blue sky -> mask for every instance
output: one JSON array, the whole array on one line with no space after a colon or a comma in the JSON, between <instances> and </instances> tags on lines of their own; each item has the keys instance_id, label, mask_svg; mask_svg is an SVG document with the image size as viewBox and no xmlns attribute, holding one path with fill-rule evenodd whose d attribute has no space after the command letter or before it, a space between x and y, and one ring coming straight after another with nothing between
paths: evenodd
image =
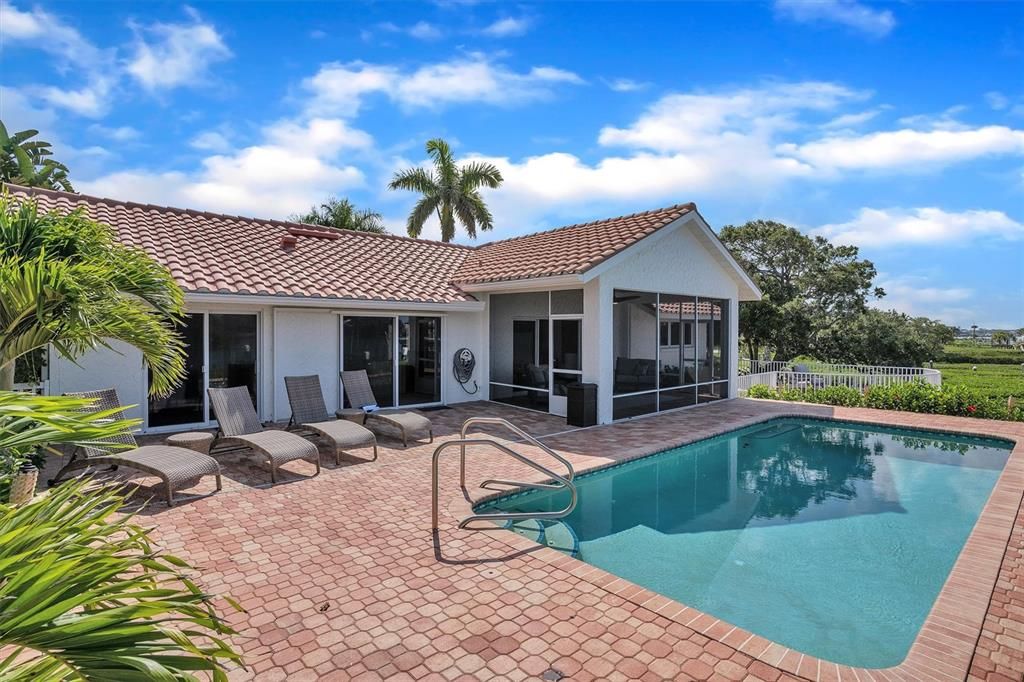
<instances>
[{"instance_id":1,"label":"blue sky","mask_svg":"<svg viewBox=\"0 0 1024 682\"><path fill-rule=\"evenodd\" d=\"M879 282L890 294L877 304L962 325L1024 327L1024 2L867 4L850 0L748 3L342 3L65 3L0 0L0 116L9 129L39 128L70 167L78 191L116 198L266 217L286 217L333 193L382 212L392 230L401 231L413 196L385 190L394 169L423 162L422 144L432 136L446 137L463 157L483 157L500 165L507 183L487 197L497 220L491 239L691 200L715 227L768 217L861 249L879 267Z\"/></svg>"}]
</instances>

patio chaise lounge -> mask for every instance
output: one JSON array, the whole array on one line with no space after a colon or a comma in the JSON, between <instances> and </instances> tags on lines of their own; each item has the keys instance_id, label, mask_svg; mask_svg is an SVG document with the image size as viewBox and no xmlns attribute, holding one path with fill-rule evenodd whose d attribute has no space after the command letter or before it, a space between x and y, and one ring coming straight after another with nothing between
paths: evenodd
<instances>
[{"instance_id":1,"label":"patio chaise lounge","mask_svg":"<svg viewBox=\"0 0 1024 682\"><path fill-rule=\"evenodd\" d=\"M165 487L167 506L174 506L173 492L176 487L206 475L214 475L216 480L216 490L222 490L221 472L217 461L205 454L184 448L164 445L151 445L139 446L131 432L107 440L113 445L120 444L130 449L103 448L97 445L82 446L74 451L69 462L49 481L49 485L56 485L67 472L99 465L133 468L161 479ZM92 400L91 404L80 411L87 412L114 410L121 408L115 389L64 394L69 396Z\"/></svg>"},{"instance_id":2,"label":"patio chaise lounge","mask_svg":"<svg viewBox=\"0 0 1024 682\"><path fill-rule=\"evenodd\" d=\"M433 440L432 424L429 419L413 412L394 408L366 411L366 423L370 428L375 423L389 426L399 429L402 435L403 446L407 446L409 434L428 434L431 444ZM378 404L374 396L365 370L342 371L342 381L345 393L352 407L358 409L364 409Z\"/></svg>"},{"instance_id":3,"label":"patio chaise lounge","mask_svg":"<svg viewBox=\"0 0 1024 682\"><path fill-rule=\"evenodd\" d=\"M227 388L208 388L210 405L219 424L219 439L250 448L265 459L270 467L272 485L277 482L277 470L280 465L299 459L307 460L316 466L316 474L320 473L319 451L313 443L295 434L279 430L264 430L257 415L247 388L242 386Z\"/></svg>"},{"instance_id":4,"label":"patio chaise lounge","mask_svg":"<svg viewBox=\"0 0 1024 682\"><path fill-rule=\"evenodd\" d=\"M291 411L290 427L301 427L312 431L333 443L335 452L336 464L341 464L341 452L347 448L373 445L373 462L378 457L376 437L372 431L352 421L333 419L328 415L318 375L288 376L284 378Z\"/></svg>"}]
</instances>

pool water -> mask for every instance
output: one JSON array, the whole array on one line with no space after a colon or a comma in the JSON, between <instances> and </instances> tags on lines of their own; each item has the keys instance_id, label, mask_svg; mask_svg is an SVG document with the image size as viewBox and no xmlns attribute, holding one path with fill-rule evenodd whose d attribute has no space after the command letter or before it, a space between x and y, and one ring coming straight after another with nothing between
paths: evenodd
<instances>
[{"instance_id":1,"label":"pool water","mask_svg":"<svg viewBox=\"0 0 1024 682\"><path fill-rule=\"evenodd\" d=\"M1006 463L1012 445L1004 441L830 421L783 418L577 477L579 500L576 510L545 535L536 528L540 521L515 525L527 536L560 538L578 558L644 587L801 652L846 665L876 668L896 665L904 659ZM563 509L569 500L566 492L528 491L488 501L479 510L533 511Z\"/></svg>"}]
</instances>

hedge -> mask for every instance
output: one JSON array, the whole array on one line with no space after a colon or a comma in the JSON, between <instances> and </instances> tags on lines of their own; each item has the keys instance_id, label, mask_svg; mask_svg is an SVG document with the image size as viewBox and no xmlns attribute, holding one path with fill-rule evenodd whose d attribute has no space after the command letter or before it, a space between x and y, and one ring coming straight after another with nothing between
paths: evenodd
<instances>
[{"instance_id":1,"label":"hedge","mask_svg":"<svg viewBox=\"0 0 1024 682\"><path fill-rule=\"evenodd\" d=\"M883 386L874 386L863 392L853 388L838 386L823 388L773 388L763 385L754 385L748 392L747 397L855 407L865 407L890 410L1015 421L1024 421L1024 405L1015 405L1011 410L1006 401L985 396L977 391L958 385L950 385L938 387L920 382L910 382Z\"/></svg>"}]
</instances>

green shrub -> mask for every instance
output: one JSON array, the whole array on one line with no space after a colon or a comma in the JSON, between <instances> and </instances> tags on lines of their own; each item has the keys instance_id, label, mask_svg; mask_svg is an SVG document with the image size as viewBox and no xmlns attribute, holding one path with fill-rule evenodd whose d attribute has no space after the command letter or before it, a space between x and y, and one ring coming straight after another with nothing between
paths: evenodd
<instances>
[{"instance_id":1,"label":"green shrub","mask_svg":"<svg viewBox=\"0 0 1024 682\"><path fill-rule=\"evenodd\" d=\"M875 386L862 393L856 389L842 386L822 388L792 388L782 387L775 389L762 385L753 386L748 392L748 397L853 407L860 406L879 409L1014 421L1024 421L1024 407L1018 405L1011 410L1004 400L988 397L975 390L959 385L948 385L937 387L921 382L911 382L882 386Z\"/></svg>"},{"instance_id":2,"label":"green shrub","mask_svg":"<svg viewBox=\"0 0 1024 682\"><path fill-rule=\"evenodd\" d=\"M779 399L775 390L768 386L763 384L758 384L751 387L746 395L751 398L766 399Z\"/></svg>"}]
</instances>

